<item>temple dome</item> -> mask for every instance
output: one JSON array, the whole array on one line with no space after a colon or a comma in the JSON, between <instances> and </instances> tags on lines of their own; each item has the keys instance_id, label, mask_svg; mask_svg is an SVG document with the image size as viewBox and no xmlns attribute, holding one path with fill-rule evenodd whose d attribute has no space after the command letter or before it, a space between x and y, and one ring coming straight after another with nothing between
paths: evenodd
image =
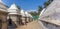
<instances>
[{"instance_id":1,"label":"temple dome","mask_svg":"<svg viewBox=\"0 0 60 29\"><path fill-rule=\"evenodd\" d=\"M20 13L22 16L25 16L25 14L24 10L21 10Z\"/></svg>"},{"instance_id":2,"label":"temple dome","mask_svg":"<svg viewBox=\"0 0 60 29\"><path fill-rule=\"evenodd\" d=\"M15 5L17 4L13 3L9 9L18 9L18 6Z\"/></svg>"},{"instance_id":3,"label":"temple dome","mask_svg":"<svg viewBox=\"0 0 60 29\"><path fill-rule=\"evenodd\" d=\"M8 10L8 12L11 12L8 14L15 14L19 15L20 13L20 9L15 5L17 4L13 3Z\"/></svg>"},{"instance_id":4,"label":"temple dome","mask_svg":"<svg viewBox=\"0 0 60 29\"><path fill-rule=\"evenodd\" d=\"M31 16L33 15L29 14L28 13L29 17L33 17Z\"/></svg>"},{"instance_id":5,"label":"temple dome","mask_svg":"<svg viewBox=\"0 0 60 29\"><path fill-rule=\"evenodd\" d=\"M25 12L26 17L30 17L29 16L28 12Z\"/></svg>"},{"instance_id":6,"label":"temple dome","mask_svg":"<svg viewBox=\"0 0 60 29\"><path fill-rule=\"evenodd\" d=\"M53 24L60 25L59 23L60 23L60 0L56 0L51 3L48 7L42 10L43 11L43 13L41 12L42 14L40 14L39 20L42 20L42 21L48 22ZM44 10L44 11L43 10ZM57 21L58 21L58 22ZM57 22L57 23L56 23Z\"/></svg>"}]
</instances>

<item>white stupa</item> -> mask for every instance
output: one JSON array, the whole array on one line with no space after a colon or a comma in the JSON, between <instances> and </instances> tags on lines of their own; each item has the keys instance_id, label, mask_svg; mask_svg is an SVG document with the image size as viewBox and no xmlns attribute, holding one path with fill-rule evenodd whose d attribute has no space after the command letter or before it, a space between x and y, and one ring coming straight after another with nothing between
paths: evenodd
<instances>
[{"instance_id":1,"label":"white stupa","mask_svg":"<svg viewBox=\"0 0 60 29\"><path fill-rule=\"evenodd\" d=\"M14 2L9 9L18 9L18 8Z\"/></svg>"},{"instance_id":2,"label":"white stupa","mask_svg":"<svg viewBox=\"0 0 60 29\"><path fill-rule=\"evenodd\" d=\"M20 16L20 10L19 7L14 3L10 6L10 8L8 9L8 12L9 12L8 17L7 17L8 20L11 19L14 23L12 23L13 24L15 23L18 28L19 23L18 23L20 20L19 20L20 17L19 16ZM18 22L17 21L18 21Z\"/></svg>"},{"instance_id":3,"label":"white stupa","mask_svg":"<svg viewBox=\"0 0 60 29\"><path fill-rule=\"evenodd\" d=\"M25 16L28 17L29 16L28 12L25 12Z\"/></svg>"},{"instance_id":4,"label":"white stupa","mask_svg":"<svg viewBox=\"0 0 60 29\"><path fill-rule=\"evenodd\" d=\"M20 13L23 17L25 17L25 13L24 10L21 10Z\"/></svg>"},{"instance_id":5,"label":"white stupa","mask_svg":"<svg viewBox=\"0 0 60 29\"><path fill-rule=\"evenodd\" d=\"M46 17L51 17L52 18L52 17L57 19L51 19L52 20L60 20L59 17L60 17L59 13L60 15L60 0L55 0L46 8L42 10L46 10L44 12L42 11L40 15L40 17L43 17L41 18ZM43 12L43 13L42 14L42 12Z\"/></svg>"},{"instance_id":6,"label":"white stupa","mask_svg":"<svg viewBox=\"0 0 60 29\"><path fill-rule=\"evenodd\" d=\"M27 12L25 12L25 15L27 22L31 22L28 20L31 20L31 17L29 13Z\"/></svg>"},{"instance_id":7,"label":"white stupa","mask_svg":"<svg viewBox=\"0 0 60 29\"><path fill-rule=\"evenodd\" d=\"M31 14L29 14L29 20L30 22L33 21L33 18Z\"/></svg>"},{"instance_id":8,"label":"white stupa","mask_svg":"<svg viewBox=\"0 0 60 29\"><path fill-rule=\"evenodd\" d=\"M22 17L21 17L23 25L24 23L25 25L25 19L26 21L25 16L25 11L23 10L21 10L20 13Z\"/></svg>"},{"instance_id":9,"label":"white stupa","mask_svg":"<svg viewBox=\"0 0 60 29\"><path fill-rule=\"evenodd\" d=\"M8 10L10 13L8 14L14 14L19 15L20 14L20 10L16 5L14 2Z\"/></svg>"},{"instance_id":10,"label":"white stupa","mask_svg":"<svg viewBox=\"0 0 60 29\"><path fill-rule=\"evenodd\" d=\"M47 8L43 9L44 11L42 11L39 18L40 21L42 21L43 24L45 27L49 29L60 29L60 0L53 0L53 2ZM42 13L42 12L44 12ZM47 24L45 25L45 24ZM47 22L47 23L46 23ZM57 27L58 26L58 27Z\"/></svg>"},{"instance_id":11,"label":"white stupa","mask_svg":"<svg viewBox=\"0 0 60 29\"><path fill-rule=\"evenodd\" d=\"M27 12L25 12L26 17L32 17L32 15Z\"/></svg>"}]
</instances>

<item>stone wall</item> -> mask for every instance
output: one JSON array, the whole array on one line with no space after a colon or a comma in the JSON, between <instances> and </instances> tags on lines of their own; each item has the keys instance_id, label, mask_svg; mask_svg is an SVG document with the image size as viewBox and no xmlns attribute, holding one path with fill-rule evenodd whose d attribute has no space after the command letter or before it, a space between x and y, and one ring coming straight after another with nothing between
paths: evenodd
<instances>
[{"instance_id":1,"label":"stone wall","mask_svg":"<svg viewBox=\"0 0 60 29\"><path fill-rule=\"evenodd\" d=\"M7 13L6 15L4 14L0 14L0 20L2 21L2 25L1 28L3 29L7 29Z\"/></svg>"},{"instance_id":2,"label":"stone wall","mask_svg":"<svg viewBox=\"0 0 60 29\"><path fill-rule=\"evenodd\" d=\"M60 29L60 26L57 26L57 25L46 22L42 22L45 27L49 29Z\"/></svg>"}]
</instances>

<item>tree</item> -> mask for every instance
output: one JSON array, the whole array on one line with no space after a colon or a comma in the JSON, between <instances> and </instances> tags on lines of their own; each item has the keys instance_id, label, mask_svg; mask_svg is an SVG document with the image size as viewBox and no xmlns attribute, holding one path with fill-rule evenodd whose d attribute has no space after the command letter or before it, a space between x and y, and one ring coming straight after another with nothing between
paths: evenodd
<instances>
[{"instance_id":1,"label":"tree","mask_svg":"<svg viewBox=\"0 0 60 29\"><path fill-rule=\"evenodd\" d=\"M54 0L48 0L49 4L50 3Z\"/></svg>"},{"instance_id":2,"label":"tree","mask_svg":"<svg viewBox=\"0 0 60 29\"><path fill-rule=\"evenodd\" d=\"M28 12L33 16L36 16L38 13L34 11L35 12L30 11L32 12Z\"/></svg>"},{"instance_id":3,"label":"tree","mask_svg":"<svg viewBox=\"0 0 60 29\"><path fill-rule=\"evenodd\" d=\"M50 3L49 2L45 2L44 4L44 8L46 8Z\"/></svg>"},{"instance_id":4,"label":"tree","mask_svg":"<svg viewBox=\"0 0 60 29\"><path fill-rule=\"evenodd\" d=\"M44 8L45 8L54 0L48 0L48 1L44 3Z\"/></svg>"},{"instance_id":5,"label":"tree","mask_svg":"<svg viewBox=\"0 0 60 29\"><path fill-rule=\"evenodd\" d=\"M45 8L54 0L48 0L48 1L44 3L44 8ZM38 16L43 9L42 5L41 7L40 5L38 8Z\"/></svg>"},{"instance_id":6,"label":"tree","mask_svg":"<svg viewBox=\"0 0 60 29\"><path fill-rule=\"evenodd\" d=\"M21 10L21 7L17 6L17 8Z\"/></svg>"},{"instance_id":7,"label":"tree","mask_svg":"<svg viewBox=\"0 0 60 29\"><path fill-rule=\"evenodd\" d=\"M43 9L42 5L41 7L40 5L38 8L38 16Z\"/></svg>"}]
</instances>

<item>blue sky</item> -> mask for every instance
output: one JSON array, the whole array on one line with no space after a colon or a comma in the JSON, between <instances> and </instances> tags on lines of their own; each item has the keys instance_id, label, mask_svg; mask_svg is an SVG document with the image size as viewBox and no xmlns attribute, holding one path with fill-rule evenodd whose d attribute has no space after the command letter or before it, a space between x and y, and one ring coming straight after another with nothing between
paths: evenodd
<instances>
[{"instance_id":1,"label":"blue sky","mask_svg":"<svg viewBox=\"0 0 60 29\"><path fill-rule=\"evenodd\" d=\"M6 5L10 7L10 5L14 3L19 6L22 7L20 8L26 11L34 10L37 11L38 9L39 4L41 6L43 6L44 2L48 1L46 0L3 0L4 3L6 3Z\"/></svg>"}]
</instances>

